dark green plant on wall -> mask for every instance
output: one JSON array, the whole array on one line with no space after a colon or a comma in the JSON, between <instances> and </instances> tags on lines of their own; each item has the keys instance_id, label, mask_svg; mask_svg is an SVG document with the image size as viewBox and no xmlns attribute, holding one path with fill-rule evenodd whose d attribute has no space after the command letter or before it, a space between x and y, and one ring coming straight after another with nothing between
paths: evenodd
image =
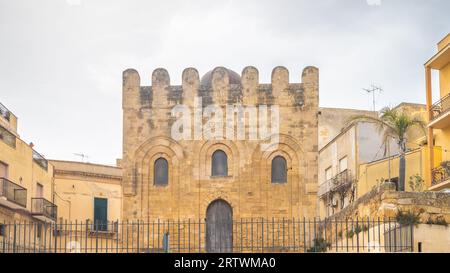
<instances>
[{"instance_id":1,"label":"dark green plant on wall","mask_svg":"<svg viewBox=\"0 0 450 273\"><path fill-rule=\"evenodd\" d=\"M404 226L417 225L421 223L420 218L422 212L416 213L410 211L404 212L400 210L399 212L398 210L396 217L396 221L402 226Z\"/></svg>"},{"instance_id":2,"label":"dark green plant on wall","mask_svg":"<svg viewBox=\"0 0 450 273\"><path fill-rule=\"evenodd\" d=\"M327 252L327 250L331 247L331 243L327 242L325 239L321 238L314 239L313 246L308 249L307 252L310 253L320 253Z\"/></svg>"},{"instance_id":3,"label":"dark green plant on wall","mask_svg":"<svg viewBox=\"0 0 450 273\"><path fill-rule=\"evenodd\" d=\"M448 223L446 222L445 218L441 216L442 217L437 217L437 218L433 220L431 217L427 220L426 224L431 225L438 225L448 227Z\"/></svg>"},{"instance_id":4,"label":"dark green plant on wall","mask_svg":"<svg viewBox=\"0 0 450 273\"><path fill-rule=\"evenodd\" d=\"M422 177L418 174L417 175L411 176L409 180L409 184L410 188L413 192L422 192L423 190L424 181Z\"/></svg>"}]
</instances>

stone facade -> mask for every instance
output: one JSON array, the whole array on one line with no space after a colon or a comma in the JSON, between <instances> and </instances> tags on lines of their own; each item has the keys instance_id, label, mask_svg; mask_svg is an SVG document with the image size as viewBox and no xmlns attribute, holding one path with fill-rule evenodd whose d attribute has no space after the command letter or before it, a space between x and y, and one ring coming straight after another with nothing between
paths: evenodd
<instances>
[{"instance_id":1,"label":"stone facade","mask_svg":"<svg viewBox=\"0 0 450 273\"><path fill-rule=\"evenodd\" d=\"M289 83L289 71L283 67L277 67L272 71L272 84L259 84L259 71L253 67L246 67L240 76L233 72L219 66L203 77L201 82L197 69L189 68L183 71L181 86L171 86L168 72L163 69L156 69L152 75L152 87L141 86L139 73L131 68L123 72L123 158L121 164L124 171L123 184L124 188L123 219L200 219L205 217L208 206L216 200L226 201L232 208L232 218L259 217L314 217L317 213L318 130L319 76L317 67L305 67L301 76L301 83ZM203 139L197 135L193 140L175 140L171 134L171 128L176 119L170 114L175 105L185 105L192 109L197 96L202 98L203 107L214 104L223 109L228 105L258 106L262 105L279 105L279 144L274 151L264 151L261 147L266 140ZM218 150L224 151L228 158L228 177L211 177L211 158L213 153ZM287 164L287 183L281 184L271 183L271 161L278 156L284 157ZM162 157L168 161L168 185L164 187L154 185L154 162Z\"/></svg>"}]
</instances>

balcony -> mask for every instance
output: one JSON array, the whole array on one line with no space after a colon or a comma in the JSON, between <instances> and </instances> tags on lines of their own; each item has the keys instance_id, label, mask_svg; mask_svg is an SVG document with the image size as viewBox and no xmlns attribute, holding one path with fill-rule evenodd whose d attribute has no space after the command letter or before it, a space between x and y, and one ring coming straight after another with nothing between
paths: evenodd
<instances>
[{"instance_id":1,"label":"balcony","mask_svg":"<svg viewBox=\"0 0 450 273\"><path fill-rule=\"evenodd\" d=\"M10 118L11 114L9 110L2 104L0 102L0 116L5 119L5 120L10 121Z\"/></svg>"},{"instance_id":2,"label":"balcony","mask_svg":"<svg viewBox=\"0 0 450 273\"><path fill-rule=\"evenodd\" d=\"M431 119L429 125L429 127L431 127L435 129L443 129L449 126L450 126L450 94L448 94L439 101L432 106L430 111L430 115Z\"/></svg>"},{"instance_id":3,"label":"balcony","mask_svg":"<svg viewBox=\"0 0 450 273\"><path fill-rule=\"evenodd\" d=\"M21 186L14 183L5 178L0 178L0 204L13 209L21 209L26 208L27 198L27 190Z\"/></svg>"},{"instance_id":4,"label":"balcony","mask_svg":"<svg viewBox=\"0 0 450 273\"><path fill-rule=\"evenodd\" d=\"M346 192L350 189L352 184L353 184L353 180L349 171L350 170L345 170L333 178L320 185L318 193L319 197L323 199L327 199L329 196L334 194L335 193L339 193Z\"/></svg>"},{"instance_id":5,"label":"balcony","mask_svg":"<svg viewBox=\"0 0 450 273\"><path fill-rule=\"evenodd\" d=\"M35 163L37 164L45 170L47 171L48 169L48 162L42 155L37 152L33 150L32 156Z\"/></svg>"},{"instance_id":6,"label":"balcony","mask_svg":"<svg viewBox=\"0 0 450 273\"><path fill-rule=\"evenodd\" d=\"M432 174L432 184L429 190L432 191L439 191L448 188L450 188L450 168L445 166L447 165L445 161L442 165L444 165L444 167L441 167L443 166L433 169Z\"/></svg>"},{"instance_id":7,"label":"balcony","mask_svg":"<svg viewBox=\"0 0 450 273\"><path fill-rule=\"evenodd\" d=\"M47 222L55 222L57 217L57 206L49 201L43 198L32 198L31 203L32 207L31 214L36 218L42 221Z\"/></svg>"}]
</instances>

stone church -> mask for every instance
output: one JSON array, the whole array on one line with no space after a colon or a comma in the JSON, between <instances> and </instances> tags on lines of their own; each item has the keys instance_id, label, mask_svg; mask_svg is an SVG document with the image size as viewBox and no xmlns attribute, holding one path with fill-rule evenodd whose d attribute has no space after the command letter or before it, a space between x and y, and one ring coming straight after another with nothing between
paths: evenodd
<instances>
[{"instance_id":1,"label":"stone church","mask_svg":"<svg viewBox=\"0 0 450 273\"><path fill-rule=\"evenodd\" d=\"M317 215L318 123L319 87L319 73L316 67L308 67L303 70L300 83L289 83L289 71L283 67L273 68L270 85L259 83L259 71L253 67L246 67L240 75L226 68L218 67L201 77L196 69L188 68L182 73L182 86L172 86L168 72L164 69L157 69L152 73L152 86L142 86L140 75L136 70L130 69L123 72L123 153L122 166L124 170L123 187L124 192L123 209L123 219L147 221L157 219L216 219L225 220L247 218L313 217ZM193 133L187 131L192 127L185 124L181 131L193 137L180 139L173 136L173 128L177 121L172 111L178 106L183 106L190 126L198 113L196 102L200 99L202 103L200 107L200 125L204 124L206 119L204 110L213 105L224 113L229 106L248 106L257 112L246 111L237 121L245 121L243 128L248 129L243 136L237 138L231 129L226 136L203 137L209 132L193 129ZM264 109L272 109L268 113L274 114L274 108L278 111L279 123L272 136L276 136L277 143L267 145L268 139L259 134L264 119ZM253 132L248 122L255 115L260 118ZM216 123L215 131L223 130L223 123ZM274 120L268 116L266 120L272 120L271 126L274 130ZM236 112L231 112L227 119L235 117ZM233 130L238 126L232 125Z\"/></svg>"}]
</instances>

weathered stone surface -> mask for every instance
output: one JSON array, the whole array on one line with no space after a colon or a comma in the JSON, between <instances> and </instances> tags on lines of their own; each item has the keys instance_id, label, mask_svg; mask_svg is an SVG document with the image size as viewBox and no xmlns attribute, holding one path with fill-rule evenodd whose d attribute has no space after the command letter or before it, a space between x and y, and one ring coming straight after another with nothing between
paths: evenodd
<instances>
[{"instance_id":1,"label":"weathered stone surface","mask_svg":"<svg viewBox=\"0 0 450 273\"><path fill-rule=\"evenodd\" d=\"M223 199L231 205L234 218L249 217L314 217L316 213L317 194L319 73L317 68L307 67L301 75L302 83L289 84L289 72L283 67L274 68L271 84L259 84L259 71L253 67L248 67L243 70L241 78L222 67L218 67L211 72L208 84L200 82L197 70L190 68L183 71L182 86L171 86L169 74L163 68L153 71L151 87L140 86L140 75L134 70L124 71L123 110L123 158L121 164L124 170L124 182L123 219L169 219L204 218L209 204L218 199ZM194 99L197 95L202 97L203 108L213 103L223 109L224 114L226 104L242 104L243 106L278 105L280 113L280 143L274 152L261 152L262 140L250 140L247 134L245 140L228 139L224 140L174 140L171 136L171 127L175 120L171 115L172 107L178 104L186 105L194 116L193 109ZM288 167L288 183L281 184L271 184L271 160L277 156L285 156ZM228 177L211 178L211 155L219 149L228 155ZM161 157L167 160L169 165L169 182L167 187L156 187L153 182L154 162Z\"/></svg>"},{"instance_id":2,"label":"weathered stone surface","mask_svg":"<svg viewBox=\"0 0 450 273\"><path fill-rule=\"evenodd\" d=\"M342 219L356 217L370 217L372 218L395 217L399 211L408 212L412 212L420 215L420 219L422 223L426 223L430 218L434 220L441 217L449 223L450 217L450 194L446 193L426 192L419 193L415 192L399 192L395 191L395 186L389 185L389 183L385 183L358 199L351 205L340 212L332 216L333 219Z\"/></svg>"}]
</instances>

